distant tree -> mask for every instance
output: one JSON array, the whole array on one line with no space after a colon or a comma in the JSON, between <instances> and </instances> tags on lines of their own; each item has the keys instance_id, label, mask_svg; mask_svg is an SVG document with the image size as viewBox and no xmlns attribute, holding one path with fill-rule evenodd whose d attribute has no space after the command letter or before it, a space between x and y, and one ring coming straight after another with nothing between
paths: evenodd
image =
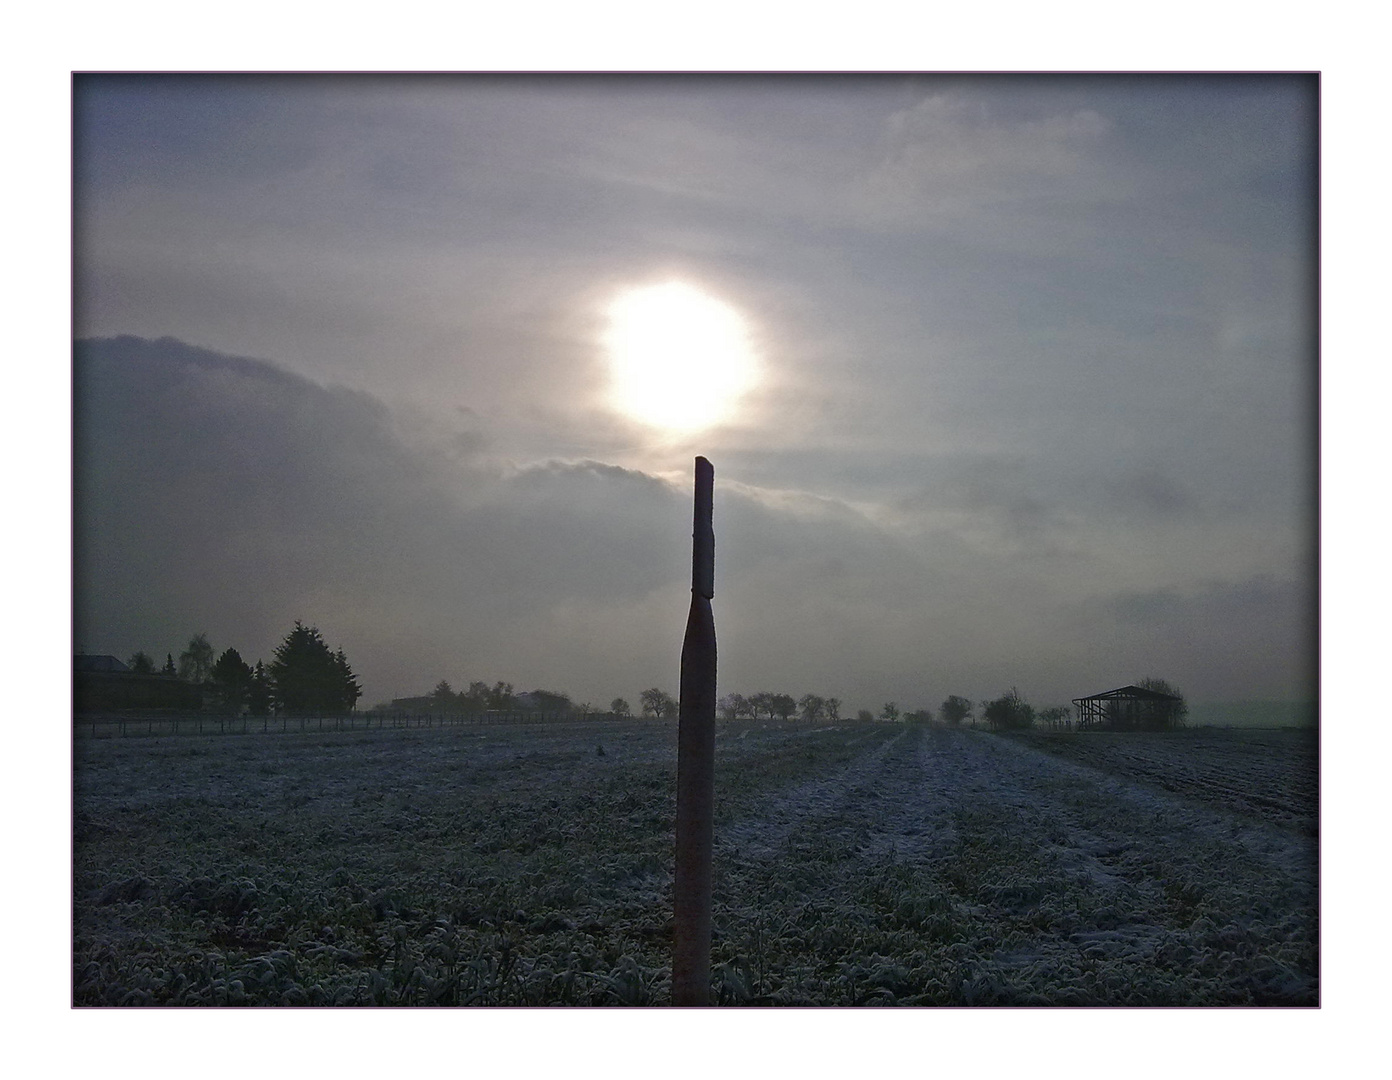
<instances>
[{"instance_id":1,"label":"distant tree","mask_svg":"<svg viewBox=\"0 0 1392 1080\"><path fill-rule=\"evenodd\" d=\"M747 699L747 705L752 719L759 719L761 712L770 720L774 717L773 700L776 695L767 691L761 691L751 695Z\"/></svg>"},{"instance_id":2,"label":"distant tree","mask_svg":"<svg viewBox=\"0 0 1392 1080\"><path fill-rule=\"evenodd\" d=\"M352 711L362 691L342 650L331 652L316 627L307 627L297 620L294 628L277 648L269 670L277 709L296 715L339 715Z\"/></svg>"},{"instance_id":3,"label":"distant tree","mask_svg":"<svg viewBox=\"0 0 1392 1080\"><path fill-rule=\"evenodd\" d=\"M898 720L900 714L900 710L895 702L886 702L882 709L881 718L892 722Z\"/></svg>"},{"instance_id":4,"label":"distant tree","mask_svg":"<svg viewBox=\"0 0 1392 1080\"><path fill-rule=\"evenodd\" d=\"M805 694L797 703L801 718L809 722L816 722L824 717L826 709L826 700L817 695Z\"/></svg>"},{"instance_id":5,"label":"distant tree","mask_svg":"<svg viewBox=\"0 0 1392 1080\"><path fill-rule=\"evenodd\" d=\"M455 693L447 680L441 680L435 687L430 696L432 710L445 713L457 711L459 707L459 696Z\"/></svg>"},{"instance_id":6,"label":"distant tree","mask_svg":"<svg viewBox=\"0 0 1392 1080\"><path fill-rule=\"evenodd\" d=\"M466 712L481 712L487 710L490 692L488 685L481 681L472 681L466 691L461 691L459 695L460 702Z\"/></svg>"},{"instance_id":7,"label":"distant tree","mask_svg":"<svg viewBox=\"0 0 1392 1080\"><path fill-rule=\"evenodd\" d=\"M161 672L161 674L172 677L177 677L177 670L172 655L167 653L167 659L164 667Z\"/></svg>"},{"instance_id":8,"label":"distant tree","mask_svg":"<svg viewBox=\"0 0 1392 1080\"><path fill-rule=\"evenodd\" d=\"M1072 717L1072 709L1066 706L1057 706L1041 710L1038 715L1038 720L1044 725L1051 729L1057 729L1063 726Z\"/></svg>"},{"instance_id":9,"label":"distant tree","mask_svg":"<svg viewBox=\"0 0 1392 1080\"><path fill-rule=\"evenodd\" d=\"M872 722L874 718L873 714L867 709L862 709L857 711L857 720L861 722Z\"/></svg>"},{"instance_id":10,"label":"distant tree","mask_svg":"<svg viewBox=\"0 0 1392 1080\"><path fill-rule=\"evenodd\" d=\"M786 721L797 711L798 703L791 695L782 693L772 694L769 705L773 712L778 715L780 719Z\"/></svg>"},{"instance_id":11,"label":"distant tree","mask_svg":"<svg viewBox=\"0 0 1392 1080\"><path fill-rule=\"evenodd\" d=\"M341 647L334 653L334 663L338 686L344 711L349 712L353 711L362 693L361 686L351 669L344 652Z\"/></svg>"},{"instance_id":12,"label":"distant tree","mask_svg":"<svg viewBox=\"0 0 1392 1080\"><path fill-rule=\"evenodd\" d=\"M921 709L904 713L902 717L903 721L908 724L926 724L931 723L932 719L931 711L927 709Z\"/></svg>"},{"instance_id":13,"label":"distant tree","mask_svg":"<svg viewBox=\"0 0 1392 1080\"><path fill-rule=\"evenodd\" d=\"M640 702L643 716L650 717L673 718L678 714L679 704L677 700L661 689L655 687L640 692Z\"/></svg>"},{"instance_id":14,"label":"distant tree","mask_svg":"<svg viewBox=\"0 0 1392 1080\"><path fill-rule=\"evenodd\" d=\"M827 717L830 721L835 722L839 721L840 715L841 702L839 698L832 697L827 699L825 704Z\"/></svg>"},{"instance_id":15,"label":"distant tree","mask_svg":"<svg viewBox=\"0 0 1392 1080\"><path fill-rule=\"evenodd\" d=\"M1150 707L1142 709L1141 726L1149 730L1185 726L1189 709L1183 695L1177 688L1160 678L1147 677L1134 684L1141 688L1168 695L1178 699L1178 704L1154 703L1145 703Z\"/></svg>"},{"instance_id":16,"label":"distant tree","mask_svg":"<svg viewBox=\"0 0 1392 1080\"><path fill-rule=\"evenodd\" d=\"M248 709L252 716L265 716L270 713L273 700L270 674L259 659L252 673L252 679L248 694Z\"/></svg>"},{"instance_id":17,"label":"distant tree","mask_svg":"<svg viewBox=\"0 0 1392 1080\"><path fill-rule=\"evenodd\" d=\"M572 712L575 708L573 701L568 694L560 692L541 690L533 690L528 694L534 703L536 709L547 712Z\"/></svg>"},{"instance_id":18,"label":"distant tree","mask_svg":"<svg viewBox=\"0 0 1392 1080\"><path fill-rule=\"evenodd\" d=\"M152 658L143 651L138 651L127 660L127 665L135 674L153 674L155 670Z\"/></svg>"},{"instance_id":19,"label":"distant tree","mask_svg":"<svg viewBox=\"0 0 1392 1080\"><path fill-rule=\"evenodd\" d=\"M722 719L728 721L732 721L738 719L738 710L734 699L737 695L725 695L718 699L717 704L717 709Z\"/></svg>"},{"instance_id":20,"label":"distant tree","mask_svg":"<svg viewBox=\"0 0 1392 1080\"><path fill-rule=\"evenodd\" d=\"M951 695L940 705L940 714L944 723L951 727L958 727L965 720L971 717L973 712L973 705L971 701L958 695Z\"/></svg>"},{"instance_id":21,"label":"distant tree","mask_svg":"<svg viewBox=\"0 0 1392 1080\"><path fill-rule=\"evenodd\" d=\"M610 704L610 712L619 718L630 718L632 715L631 705L622 697L616 697Z\"/></svg>"},{"instance_id":22,"label":"distant tree","mask_svg":"<svg viewBox=\"0 0 1392 1080\"><path fill-rule=\"evenodd\" d=\"M222 706L227 711L239 713L250 697L254 672L243 660L235 648L228 648L221 654L211 670L211 681Z\"/></svg>"},{"instance_id":23,"label":"distant tree","mask_svg":"<svg viewBox=\"0 0 1392 1080\"><path fill-rule=\"evenodd\" d=\"M187 681L199 684L207 682L211 676L214 663L214 650L204 633L199 633L193 637L179 659L178 675Z\"/></svg>"},{"instance_id":24,"label":"distant tree","mask_svg":"<svg viewBox=\"0 0 1392 1080\"><path fill-rule=\"evenodd\" d=\"M497 680L493 686L485 691L486 708L495 711L509 711L516 710L518 706L513 684Z\"/></svg>"},{"instance_id":25,"label":"distant tree","mask_svg":"<svg viewBox=\"0 0 1392 1080\"><path fill-rule=\"evenodd\" d=\"M984 719L995 730L1026 729L1032 727L1034 716L1034 708L1023 700L1016 689L1012 688L1009 692L994 700L986 703L984 707Z\"/></svg>"}]
</instances>

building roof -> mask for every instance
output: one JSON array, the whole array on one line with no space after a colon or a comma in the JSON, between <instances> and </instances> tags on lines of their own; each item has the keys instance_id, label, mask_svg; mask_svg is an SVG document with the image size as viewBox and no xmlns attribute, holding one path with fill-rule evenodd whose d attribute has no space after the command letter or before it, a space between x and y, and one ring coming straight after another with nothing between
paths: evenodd
<instances>
[{"instance_id":1,"label":"building roof","mask_svg":"<svg viewBox=\"0 0 1392 1080\"><path fill-rule=\"evenodd\" d=\"M1178 701L1182 699L1177 696L1133 685L1126 686L1087 697L1072 699L1076 702L1119 699L1137 699Z\"/></svg>"},{"instance_id":2,"label":"building roof","mask_svg":"<svg viewBox=\"0 0 1392 1080\"><path fill-rule=\"evenodd\" d=\"M84 655L80 654L74 656L74 672L129 672L130 668L114 656L106 655Z\"/></svg>"}]
</instances>

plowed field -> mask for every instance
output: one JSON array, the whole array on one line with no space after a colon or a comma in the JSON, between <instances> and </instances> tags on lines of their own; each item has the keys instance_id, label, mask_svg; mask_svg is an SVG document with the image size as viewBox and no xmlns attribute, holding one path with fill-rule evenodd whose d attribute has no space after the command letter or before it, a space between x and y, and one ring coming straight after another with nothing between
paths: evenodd
<instances>
[{"instance_id":1,"label":"plowed field","mask_svg":"<svg viewBox=\"0 0 1392 1080\"><path fill-rule=\"evenodd\" d=\"M1000 737L982 732L872 724L817 728L723 723L718 732L714 985L721 1003L826 1005L1161 1004L1318 1004L1317 761L1312 740L1265 732ZM670 724L638 722L312 734L77 739L74 761L74 1002L78 1004L663 1004L669 999L675 732Z\"/></svg>"}]
</instances>

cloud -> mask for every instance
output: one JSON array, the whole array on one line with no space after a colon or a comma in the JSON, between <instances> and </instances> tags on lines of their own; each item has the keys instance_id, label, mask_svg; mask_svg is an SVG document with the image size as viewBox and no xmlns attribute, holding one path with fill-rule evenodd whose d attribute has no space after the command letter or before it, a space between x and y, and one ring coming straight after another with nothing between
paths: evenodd
<instances>
[{"instance_id":1,"label":"cloud","mask_svg":"<svg viewBox=\"0 0 1392 1080\"><path fill-rule=\"evenodd\" d=\"M1112 479L1107 483L1107 496L1120 512L1134 514L1140 517L1182 517L1194 513L1198 508L1197 499L1189 489L1161 471L1151 468L1139 468Z\"/></svg>"},{"instance_id":2,"label":"cloud","mask_svg":"<svg viewBox=\"0 0 1392 1080\"><path fill-rule=\"evenodd\" d=\"M450 452L434 457L401 433L391 412L369 395L316 384L266 362L228 357L167 339L153 342L129 337L79 342L75 360L75 573L78 645L104 651L175 650L199 629L251 656L265 656L295 617L314 622L362 664L368 683L403 691L432 664L455 672L494 626L505 630L559 600L638 598L670 578L680 561L663 561L663 527L680 521L675 493L659 481L592 464L508 471L485 456L466 430L457 432Z\"/></svg>"},{"instance_id":3,"label":"cloud","mask_svg":"<svg viewBox=\"0 0 1392 1080\"><path fill-rule=\"evenodd\" d=\"M1104 192L1096 152L1114 127L1110 120L1093 108L1081 108L1039 116L1005 116L986 101L951 92L933 94L888 116L882 124L880 161L866 177L863 205L868 215L889 224L929 227L978 220L983 213L1011 210L1013 220L1020 212L1080 197L1097 198Z\"/></svg>"},{"instance_id":4,"label":"cloud","mask_svg":"<svg viewBox=\"0 0 1392 1080\"><path fill-rule=\"evenodd\" d=\"M314 623L354 661L372 701L475 678L559 687L599 703L655 684L674 688L689 584L689 484L586 458L509 464L460 411L456 427L424 428L365 393L315 383L268 362L230 357L175 341L121 338L80 341L75 354L75 629L79 648L116 654L177 652L194 632L264 660L296 618ZM1114 474L1108 481L1130 496L1116 516L1082 513L1089 490L1058 485L1030 462L987 455L889 461L880 488L863 488L864 470L850 454L835 468L802 463L814 486L798 486L794 464L738 456L716 466L717 602L722 688L831 693L850 703L932 705L950 692L978 697L1017 683L1025 693L1063 700L1096 682L1132 678L1135 664L1193 687L1268 687L1291 658L1310 655L1295 586L1258 579L1226 590L1201 584L1206 561L1189 567L1186 491L1159 471ZM914 473L934 480L896 504L896 485ZM1123 584L1139 575L1164 582L1146 590ZM1136 513L1145 530L1118 531Z\"/></svg>"},{"instance_id":5,"label":"cloud","mask_svg":"<svg viewBox=\"0 0 1392 1080\"><path fill-rule=\"evenodd\" d=\"M808 691L928 704L954 694L1075 690L1072 672L1115 667L1123 639L1145 644L1145 621L1122 620L1107 598L1166 589L1190 598L1215 581L1296 580L1311 563L1315 491L1312 267L1314 79L885 78L88 80L79 83L76 320L80 335L168 335L276 364L234 359L167 342L87 342L78 348L80 631L163 652L203 628L250 653L271 648L293 618L308 617L364 664L370 693L407 692L474 673L605 698L673 679L686 591L690 454L716 461L722 668L742 691L767 680ZM733 423L687 442L666 438L607 409L601 313L618 288L680 275L735 303L757 328L765 378ZM1189 670L1212 670L1197 646Z\"/></svg>"},{"instance_id":6,"label":"cloud","mask_svg":"<svg viewBox=\"0 0 1392 1080\"><path fill-rule=\"evenodd\" d=\"M264 659L295 619L313 622L355 662L371 696L410 694L443 678L494 677L564 686L599 701L674 679L689 579L690 495L662 478L600 462L550 460L518 467L494 458L469 430L429 434L403 431L398 417L369 395L316 384L268 362L230 357L177 342L124 337L79 341L75 358L75 536L76 634L78 647L116 653L177 651L193 632L207 631L216 645ZM816 675L822 651L808 642L852 615L825 621L832 606L902 605L907 593L892 583L896 567L911 561L860 515L833 500L730 483L718 487L718 585L727 612L740 612L753 637L742 669L750 679ZM803 661L787 663L798 647L786 630L802 626Z\"/></svg>"},{"instance_id":7,"label":"cloud","mask_svg":"<svg viewBox=\"0 0 1392 1080\"><path fill-rule=\"evenodd\" d=\"M1242 579L1208 581L1187 588L1169 587L1122 591L1098 601L1091 614L1115 627L1118 645L1135 657L1133 666L1188 672L1186 691L1191 697L1223 699L1226 685L1263 686L1271 697L1313 698L1318 680L1318 592L1315 584L1261 574Z\"/></svg>"},{"instance_id":8,"label":"cloud","mask_svg":"<svg viewBox=\"0 0 1392 1080\"><path fill-rule=\"evenodd\" d=\"M689 584L690 502L686 485L589 459L508 466L464 430L442 438L403 432L399 418L369 395L316 384L268 362L230 357L173 341L126 337L81 341L76 348L75 567L77 644L119 654L177 651L193 632L207 631L218 649L232 645L249 658L266 657L296 618L317 624L334 646L343 645L374 699L419 691L438 680L483 677L563 687L599 701L655 684L674 685ZM913 550L843 502L812 493L750 485L722 477L717 486L717 593L727 685L780 684L834 694L842 683L882 682L894 657L908 651L933 575Z\"/></svg>"}]
</instances>

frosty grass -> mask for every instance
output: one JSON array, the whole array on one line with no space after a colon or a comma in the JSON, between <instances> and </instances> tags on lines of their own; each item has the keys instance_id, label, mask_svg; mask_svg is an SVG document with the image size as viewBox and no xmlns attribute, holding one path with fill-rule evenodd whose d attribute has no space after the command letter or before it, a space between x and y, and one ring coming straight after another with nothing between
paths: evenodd
<instances>
[{"instance_id":1,"label":"frosty grass","mask_svg":"<svg viewBox=\"0 0 1392 1080\"><path fill-rule=\"evenodd\" d=\"M1245 731L1015 736L886 724L803 727L738 722L718 728L713 980L720 1003L811 1005L1318 1005L1317 740L1312 732ZM669 1001L675 757L674 724L630 722L310 733L76 739L74 751L74 1004L507 1005L665 1004Z\"/></svg>"}]
</instances>

